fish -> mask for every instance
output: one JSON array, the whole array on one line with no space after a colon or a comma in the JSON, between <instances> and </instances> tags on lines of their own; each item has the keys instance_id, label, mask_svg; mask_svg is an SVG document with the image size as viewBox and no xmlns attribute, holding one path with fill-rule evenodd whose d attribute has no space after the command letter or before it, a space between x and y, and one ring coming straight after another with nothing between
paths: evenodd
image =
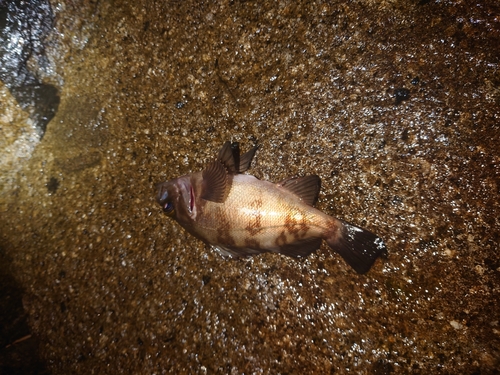
<instances>
[{"instance_id":1,"label":"fish","mask_svg":"<svg viewBox=\"0 0 500 375\"><path fill-rule=\"evenodd\" d=\"M338 254L359 274L367 273L378 257L387 251L384 241L372 232L326 214L313 206L317 203L322 180L316 175L291 177L277 183L263 180L246 173L259 146L255 146L245 153L240 154L239 142L226 141L216 157L201 171L192 173L157 184L156 200L163 212L183 227L187 232L211 246L225 257L234 258L247 257L266 252L277 253L297 258L306 257L320 247L323 241Z\"/></svg>"}]
</instances>

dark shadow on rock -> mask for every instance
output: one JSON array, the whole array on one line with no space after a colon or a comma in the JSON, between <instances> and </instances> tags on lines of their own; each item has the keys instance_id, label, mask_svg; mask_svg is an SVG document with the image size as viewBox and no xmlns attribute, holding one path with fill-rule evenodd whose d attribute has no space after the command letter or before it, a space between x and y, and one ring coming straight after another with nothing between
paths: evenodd
<instances>
[{"instance_id":1,"label":"dark shadow on rock","mask_svg":"<svg viewBox=\"0 0 500 375\"><path fill-rule=\"evenodd\" d=\"M52 119L57 111L60 100L58 89L51 84L43 83L28 67L34 63L41 67L49 65L44 52L46 37L52 28L54 19L53 13L48 1L44 0L30 1L17 1L0 1L0 79L6 86L24 111L28 112L39 132L41 138L44 134L48 123Z\"/></svg>"},{"instance_id":2,"label":"dark shadow on rock","mask_svg":"<svg viewBox=\"0 0 500 375\"><path fill-rule=\"evenodd\" d=\"M45 375L49 374L45 365L38 355L38 340L31 333L27 320L27 315L23 307L22 299L24 291L17 282L10 272L10 265L11 261L2 248L0 248L0 374L30 374Z\"/></svg>"}]
</instances>

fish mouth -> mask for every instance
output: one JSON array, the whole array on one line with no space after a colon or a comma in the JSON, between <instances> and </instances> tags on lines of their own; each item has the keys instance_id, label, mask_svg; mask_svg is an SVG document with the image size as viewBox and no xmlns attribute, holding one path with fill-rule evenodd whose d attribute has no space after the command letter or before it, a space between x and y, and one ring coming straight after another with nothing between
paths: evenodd
<instances>
[{"instance_id":1,"label":"fish mouth","mask_svg":"<svg viewBox=\"0 0 500 375\"><path fill-rule=\"evenodd\" d=\"M189 205L190 213L192 213L194 208L195 203L195 199L193 187L191 185L190 190L190 198Z\"/></svg>"},{"instance_id":2,"label":"fish mouth","mask_svg":"<svg viewBox=\"0 0 500 375\"><path fill-rule=\"evenodd\" d=\"M155 187L157 191L156 198L156 202L161 206L163 206L163 203L166 201L168 194L167 190L165 186L165 182L161 182L156 184Z\"/></svg>"}]
</instances>

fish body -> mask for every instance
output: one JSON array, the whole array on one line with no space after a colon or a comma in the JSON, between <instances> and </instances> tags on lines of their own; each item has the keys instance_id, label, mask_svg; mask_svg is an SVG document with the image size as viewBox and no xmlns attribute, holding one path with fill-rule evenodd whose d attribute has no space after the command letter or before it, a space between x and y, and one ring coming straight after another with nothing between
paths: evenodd
<instances>
[{"instance_id":1,"label":"fish body","mask_svg":"<svg viewBox=\"0 0 500 375\"><path fill-rule=\"evenodd\" d=\"M372 233L337 219L322 212L314 207L320 190L320 178L315 175L290 178L275 184L268 181L260 180L251 175L241 173L248 169L257 147L240 156L238 143L226 142L219 153L218 158L208 165L205 170L171 180L158 185L157 201L166 213L173 218L190 233L211 245L222 253L233 257L246 256L267 252L274 252L296 257L304 257L319 248L323 240L336 251L359 273L366 273L380 254L386 251L383 241Z\"/></svg>"}]
</instances>

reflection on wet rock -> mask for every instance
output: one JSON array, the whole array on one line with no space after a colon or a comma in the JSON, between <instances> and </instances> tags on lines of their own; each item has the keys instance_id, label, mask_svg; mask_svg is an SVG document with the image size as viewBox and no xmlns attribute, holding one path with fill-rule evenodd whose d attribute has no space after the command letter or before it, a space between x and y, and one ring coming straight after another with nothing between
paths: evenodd
<instances>
[{"instance_id":1,"label":"reflection on wet rock","mask_svg":"<svg viewBox=\"0 0 500 375\"><path fill-rule=\"evenodd\" d=\"M48 64L44 51L44 42L52 27L54 18L49 2L44 0L32 1L28 2L17 0L0 4L0 80L4 83L23 110L27 111L36 128L40 137L44 135L48 122L55 116L59 103L58 89L50 84L44 83L37 77L37 72L32 71L34 67L42 68Z\"/></svg>"},{"instance_id":2,"label":"reflection on wet rock","mask_svg":"<svg viewBox=\"0 0 500 375\"><path fill-rule=\"evenodd\" d=\"M62 159L56 159L55 163L60 169L66 173L77 172L98 165L101 161L101 156L99 152L87 152L89 153L80 154L76 156L70 158Z\"/></svg>"}]
</instances>

